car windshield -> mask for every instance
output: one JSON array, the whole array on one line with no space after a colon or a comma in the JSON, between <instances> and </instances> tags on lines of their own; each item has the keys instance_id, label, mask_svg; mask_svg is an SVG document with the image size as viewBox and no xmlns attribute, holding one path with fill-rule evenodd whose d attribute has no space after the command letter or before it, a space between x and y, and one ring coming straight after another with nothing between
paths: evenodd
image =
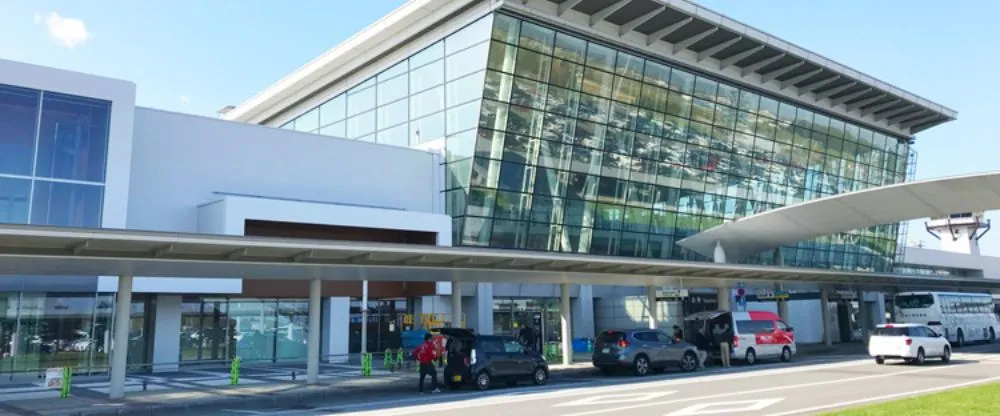
<instances>
[{"instance_id":1,"label":"car windshield","mask_svg":"<svg viewBox=\"0 0 1000 416\"><path fill-rule=\"evenodd\" d=\"M933 296L929 294L915 294L911 295L899 295L895 297L895 305L901 309L917 309L928 308L934 304Z\"/></svg>"},{"instance_id":2,"label":"car windshield","mask_svg":"<svg viewBox=\"0 0 1000 416\"><path fill-rule=\"evenodd\" d=\"M872 336L909 336L909 327L881 327L874 329Z\"/></svg>"}]
</instances>

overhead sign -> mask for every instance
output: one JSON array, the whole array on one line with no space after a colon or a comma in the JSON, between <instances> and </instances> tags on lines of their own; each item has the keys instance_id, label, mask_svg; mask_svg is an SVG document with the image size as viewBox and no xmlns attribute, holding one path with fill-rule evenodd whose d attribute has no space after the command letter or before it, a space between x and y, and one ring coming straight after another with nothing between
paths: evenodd
<instances>
[{"instance_id":1,"label":"overhead sign","mask_svg":"<svg viewBox=\"0 0 1000 416\"><path fill-rule=\"evenodd\" d=\"M686 289L658 289L656 293L657 298L685 298L689 296L689 291Z\"/></svg>"},{"instance_id":2,"label":"overhead sign","mask_svg":"<svg viewBox=\"0 0 1000 416\"><path fill-rule=\"evenodd\" d=\"M758 300L784 300L788 299L790 295L788 291L782 290L772 290L762 289L757 291L756 295Z\"/></svg>"}]
</instances>

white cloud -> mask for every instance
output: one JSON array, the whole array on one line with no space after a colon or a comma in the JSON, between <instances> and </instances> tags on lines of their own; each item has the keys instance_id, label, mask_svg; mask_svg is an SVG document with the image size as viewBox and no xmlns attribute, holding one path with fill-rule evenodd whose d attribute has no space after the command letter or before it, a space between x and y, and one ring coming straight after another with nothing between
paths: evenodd
<instances>
[{"instance_id":1,"label":"white cloud","mask_svg":"<svg viewBox=\"0 0 1000 416\"><path fill-rule=\"evenodd\" d=\"M44 16L40 13L35 13L34 19L36 24L45 23L49 35L54 41L63 46L71 49L81 45L93 38L93 34L89 32L84 22L80 19L63 17L54 11Z\"/></svg>"},{"instance_id":2,"label":"white cloud","mask_svg":"<svg viewBox=\"0 0 1000 416\"><path fill-rule=\"evenodd\" d=\"M180 96L179 98L179 102L182 104L187 104L191 102L191 98L187 96Z\"/></svg>"}]
</instances>

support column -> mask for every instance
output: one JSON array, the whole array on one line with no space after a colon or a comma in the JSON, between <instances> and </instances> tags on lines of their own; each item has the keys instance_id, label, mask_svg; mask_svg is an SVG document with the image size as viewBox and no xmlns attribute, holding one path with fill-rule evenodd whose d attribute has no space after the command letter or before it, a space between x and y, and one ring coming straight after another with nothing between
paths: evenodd
<instances>
[{"instance_id":1,"label":"support column","mask_svg":"<svg viewBox=\"0 0 1000 416\"><path fill-rule=\"evenodd\" d=\"M830 324L831 324L829 304L829 289L825 288L820 288L820 304L821 308L822 330L823 331L822 338L824 345L828 346L832 346L832 340Z\"/></svg>"},{"instance_id":2,"label":"support column","mask_svg":"<svg viewBox=\"0 0 1000 416\"><path fill-rule=\"evenodd\" d=\"M788 299L776 299L778 314L781 319L787 323L789 322L790 316L789 318ZM783 283L776 283L774 289L776 291L783 291Z\"/></svg>"},{"instance_id":3,"label":"support column","mask_svg":"<svg viewBox=\"0 0 1000 416\"><path fill-rule=\"evenodd\" d=\"M113 400L124 398L127 366L127 357L130 323L131 303L133 276L119 276L117 296L115 307L115 316L111 363L109 398Z\"/></svg>"},{"instance_id":4,"label":"support column","mask_svg":"<svg viewBox=\"0 0 1000 416\"><path fill-rule=\"evenodd\" d=\"M560 302L562 351L562 364L567 365L572 364L573 353L572 348L571 317L570 288L568 283L562 283L560 286Z\"/></svg>"},{"instance_id":5,"label":"support column","mask_svg":"<svg viewBox=\"0 0 1000 416\"><path fill-rule=\"evenodd\" d=\"M648 324L650 329L654 329L654 330L658 328L657 320L658 316L658 311L656 293L656 286L651 285L647 287L647 301L649 316L649 320Z\"/></svg>"},{"instance_id":6,"label":"support column","mask_svg":"<svg viewBox=\"0 0 1000 416\"><path fill-rule=\"evenodd\" d=\"M464 327L462 320L462 292L460 284L458 281L452 281L451 284L452 289L451 302L452 317L451 320L453 328L460 328Z\"/></svg>"},{"instance_id":7,"label":"support column","mask_svg":"<svg viewBox=\"0 0 1000 416\"><path fill-rule=\"evenodd\" d=\"M492 335L494 330L493 311L493 283L478 283L474 302L477 309L477 321L469 325L476 330L476 333L486 335Z\"/></svg>"},{"instance_id":8,"label":"support column","mask_svg":"<svg viewBox=\"0 0 1000 416\"><path fill-rule=\"evenodd\" d=\"M726 253L724 248L719 241L717 241L715 246L713 256L714 254L714 263L726 263Z\"/></svg>"},{"instance_id":9,"label":"support column","mask_svg":"<svg viewBox=\"0 0 1000 416\"><path fill-rule=\"evenodd\" d=\"M307 384L312 385L318 383L321 340L321 303L322 281L317 278L310 282L308 315L308 323L309 327L307 347Z\"/></svg>"},{"instance_id":10,"label":"support column","mask_svg":"<svg viewBox=\"0 0 1000 416\"><path fill-rule=\"evenodd\" d=\"M717 300L719 310L728 311L732 312L730 299L731 295L731 290L727 287L718 287Z\"/></svg>"},{"instance_id":11,"label":"support column","mask_svg":"<svg viewBox=\"0 0 1000 416\"><path fill-rule=\"evenodd\" d=\"M858 304L858 322L862 331L862 341L866 343L870 320L869 313L864 294L865 292L861 289L856 289L856 296Z\"/></svg>"},{"instance_id":12,"label":"support column","mask_svg":"<svg viewBox=\"0 0 1000 416\"><path fill-rule=\"evenodd\" d=\"M367 334L368 320L367 322L368 314L368 281L364 279L362 286L361 319L362 317L361 330L361 339L360 352L363 354L367 353Z\"/></svg>"}]
</instances>

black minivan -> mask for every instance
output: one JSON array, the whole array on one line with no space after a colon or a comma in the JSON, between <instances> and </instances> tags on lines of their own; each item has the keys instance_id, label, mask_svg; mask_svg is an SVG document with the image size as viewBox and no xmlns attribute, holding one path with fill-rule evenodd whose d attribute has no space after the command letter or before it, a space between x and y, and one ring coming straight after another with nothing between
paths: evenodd
<instances>
[{"instance_id":1,"label":"black minivan","mask_svg":"<svg viewBox=\"0 0 1000 416\"><path fill-rule=\"evenodd\" d=\"M536 385L542 385L547 382L549 375L548 364L542 355L526 347L514 337L483 335L477 335L469 329L457 328L441 328L440 333L446 337L447 364L443 372L443 380L451 389L456 389L465 384L471 384L480 390L487 390L496 382L505 382L511 386L520 381L530 381Z\"/></svg>"}]
</instances>

